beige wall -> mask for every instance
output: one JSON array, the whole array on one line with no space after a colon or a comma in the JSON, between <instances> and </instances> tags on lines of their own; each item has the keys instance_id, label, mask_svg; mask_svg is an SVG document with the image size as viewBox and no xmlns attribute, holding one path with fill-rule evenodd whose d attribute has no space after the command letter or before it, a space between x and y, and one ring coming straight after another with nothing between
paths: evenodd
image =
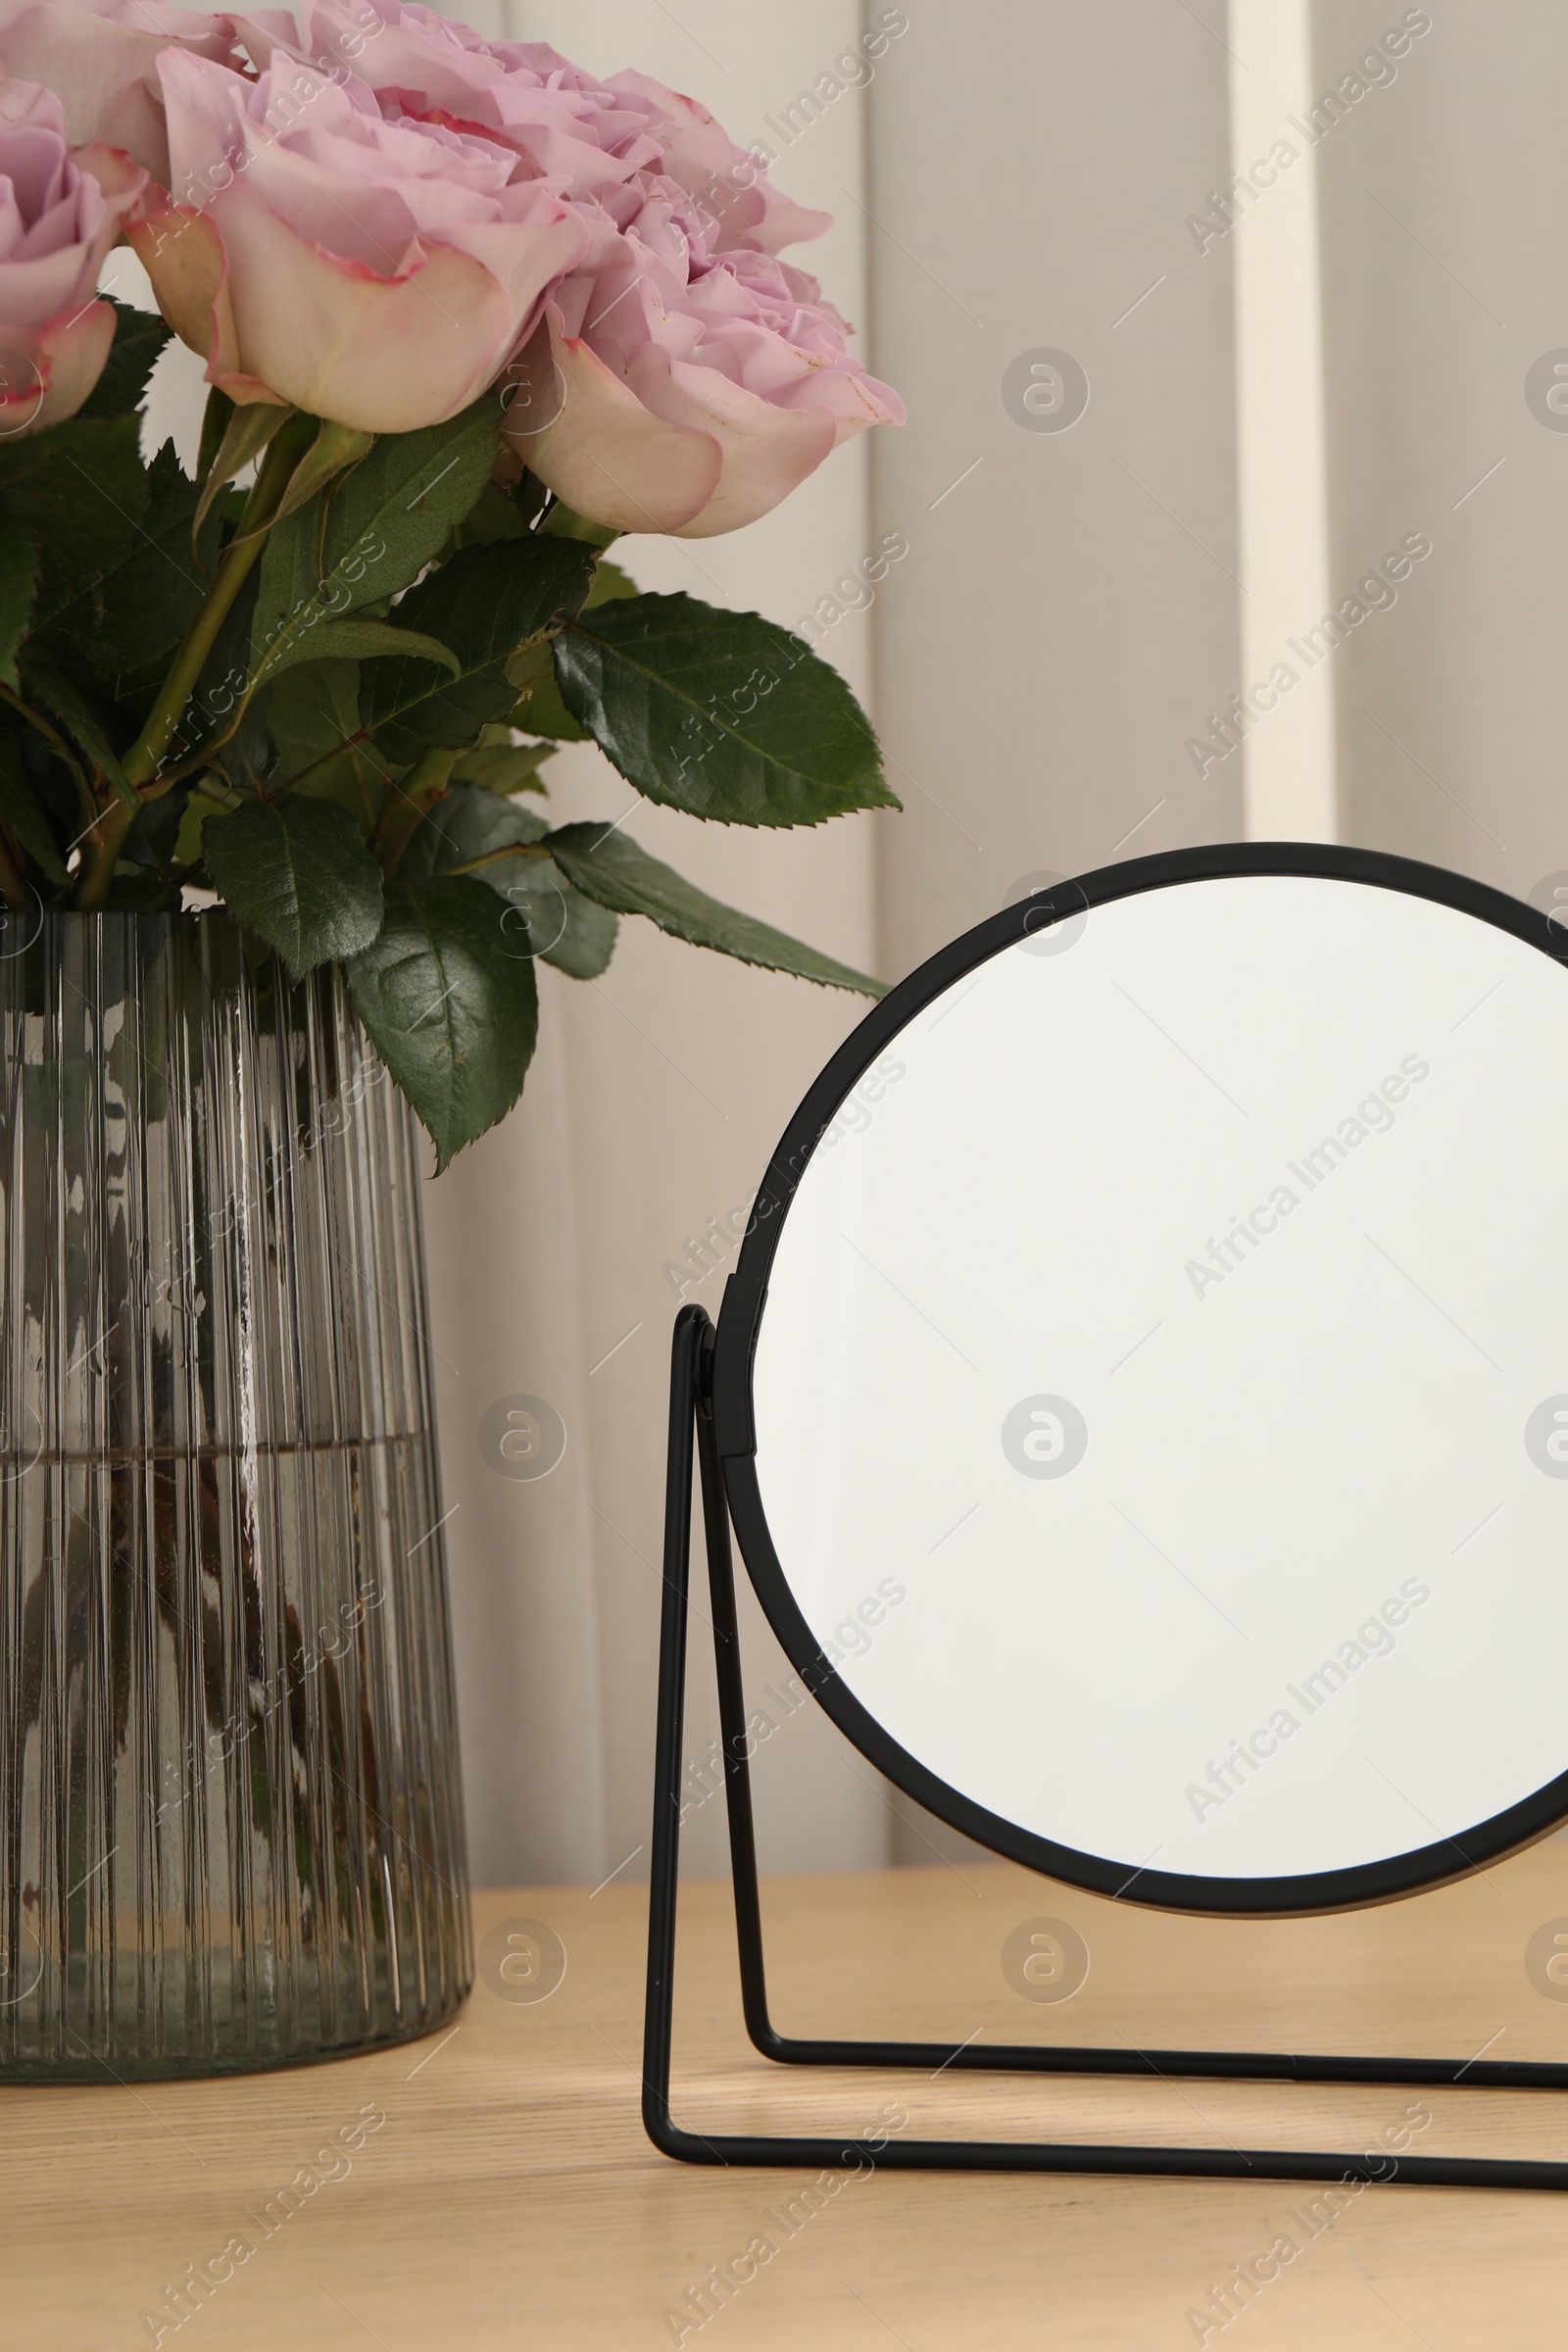
<instances>
[{"instance_id":1,"label":"beige wall","mask_svg":"<svg viewBox=\"0 0 1568 2352\"><path fill-rule=\"evenodd\" d=\"M1425 531L1434 546L1393 612L1372 616L1336 655L1343 838L1434 860L1527 895L1538 878L1568 865L1562 791L1561 643L1568 576L1568 433L1546 427L1526 407L1525 378L1535 360L1568 344L1568 155L1561 132L1568 93L1568 17L1550 0L1520 0L1503 12L1471 1L1430 11L1434 25L1401 64L1398 82L1360 103L1321 145L1334 582L1348 584L1406 531ZM1317 80L1325 86L1399 10L1321 0L1316 19Z\"/></svg>"},{"instance_id":2,"label":"beige wall","mask_svg":"<svg viewBox=\"0 0 1568 2352\"><path fill-rule=\"evenodd\" d=\"M1189 12L1151 0L1104 12L1066 0L976 10L957 38L949 9L910 7L911 32L872 94L873 297L876 363L909 399L911 425L873 450L876 519L906 530L912 548L877 610L878 713L907 810L878 836L879 929L888 971L899 972L1004 902L1013 879L1033 867L1074 872L1179 842L1232 837L1241 825L1241 773L1197 774L1183 745L1237 681L1237 559L1229 263L1223 246L1200 259L1183 218L1227 167L1225 51ZM1024 429L1003 406L1002 377L1014 357L1042 347L1066 350L1089 375L1090 402L1079 422L1060 432Z\"/></svg>"}]
</instances>

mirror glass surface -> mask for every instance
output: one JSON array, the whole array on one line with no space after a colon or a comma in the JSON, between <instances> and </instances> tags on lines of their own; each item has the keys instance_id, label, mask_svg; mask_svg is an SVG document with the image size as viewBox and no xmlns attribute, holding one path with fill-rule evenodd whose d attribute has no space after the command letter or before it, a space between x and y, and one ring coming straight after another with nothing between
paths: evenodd
<instances>
[{"instance_id":1,"label":"mirror glass surface","mask_svg":"<svg viewBox=\"0 0 1568 2352\"><path fill-rule=\"evenodd\" d=\"M793 1602L853 1695L910 1758L1001 1821L1127 1872L1237 1881L1356 1871L1451 1840L1432 1878L1465 1867L1468 1835L1568 1770L1568 972L1538 949L1447 905L1351 881L1261 874L1146 889L1007 947L924 1006L870 1065L814 1151L779 1228L755 1360L756 1479Z\"/></svg>"}]
</instances>

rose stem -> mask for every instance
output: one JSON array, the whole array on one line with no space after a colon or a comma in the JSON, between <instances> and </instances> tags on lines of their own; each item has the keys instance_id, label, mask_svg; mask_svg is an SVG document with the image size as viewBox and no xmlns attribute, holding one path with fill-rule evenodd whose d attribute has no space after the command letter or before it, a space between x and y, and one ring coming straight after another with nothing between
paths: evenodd
<instances>
[{"instance_id":1,"label":"rose stem","mask_svg":"<svg viewBox=\"0 0 1568 2352\"><path fill-rule=\"evenodd\" d=\"M301 416L283 427L270 443L242 515L237 536L219 564L212 587L186 634L148 720L122 762L125 776L142 801L155 799L174 778L149 791L219 631L267 541L267 530L276 513L304 443L317 428L317 418ZM79 909L99 908L108 895L118 858L136 812L117 800L101 812L76 901ZM302 434L294 430L296 422L308 429Z\"/></svg>"}]
</instances>

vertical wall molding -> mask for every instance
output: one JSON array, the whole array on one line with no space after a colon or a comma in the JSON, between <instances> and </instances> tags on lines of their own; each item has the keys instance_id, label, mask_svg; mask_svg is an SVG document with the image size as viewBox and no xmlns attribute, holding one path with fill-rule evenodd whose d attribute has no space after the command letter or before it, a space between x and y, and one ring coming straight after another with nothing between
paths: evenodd
<instances>
[{"instance_id":1,"label":"vertical wall molding","mask_svg":"<svg viewBox=\"0 0 1568 2352\"><path fill-rule=\"evenodd\" d=\"M1241 557L1242 697L1253 719L1246 727L1246 826L1250 839L1337 839L1334 661L1308 634L1333 608L1329 568L1322 289L1315 142L1324 132L1313 117L1311 0L1229 0L1232 171L1217 209L1228 214L1236 313L1237 454Z\"/></svg>"}]
</instances>

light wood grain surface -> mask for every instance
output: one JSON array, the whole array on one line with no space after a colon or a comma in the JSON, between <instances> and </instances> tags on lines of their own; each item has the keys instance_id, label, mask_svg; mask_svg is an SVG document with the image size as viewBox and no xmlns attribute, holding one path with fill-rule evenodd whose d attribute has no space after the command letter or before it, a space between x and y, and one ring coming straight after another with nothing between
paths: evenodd
<instances>
[{"instance_id":1,"label":"light wood grain surface","mask_svg":"<svg viewBox=\"0 0 1568 2352\"><path fill-rule=\"evenodd\" d=\"M476 1925L492 1955L515 1922L542 1922L564 1945L567 1973L548 2000L510 2000L481 1981L456 2031L371 2058L234 2082L5 2091L0 2342L5 2352L123 2352L154 2340L142 2314L239 2236L254 2249L161 2343L186 2352L240 2345L313 2352L635 2352L683 2341L709 2352L1004 2352L1045 2346L1129 2352L1195 2344L1210 2290L1289 2235L1299 2251L1204 2341L1252 2352L1420 2346L1435 2352L1540 2352L1568 2333L1568 2197L1371 2186L1315 2232L1300 2185L880 2173L842 2180L812 2206L800 2172L687 2170L654 2154L637 2119L645 1897L620 1885L481 1895ZM1173 1920L1104 1904L1000 1865L769 1882L765 1893L777 2022L797 2032L1094 2040L1568 2057L1568 2004L1538 1988L1525 1963L1532 1936L1568 1911L1568 1844L1557 1840L1440 1895L1340 1919L1266 1925ZM781 2072L752 2054L740 2029L727 1886L704 1882L684 1891L676 2114L695 2128L861 2132L890 2113L913 2132L1361 2148L1424 2106L1414 2148L1568 2157L1568 2095L1385 2090ZM1034 1919L1066 1920L1089 1943L1089 1982L1058 2007L1024 2000L1000 1966L1007 1935ZM718 2270L743 2274L704 2325L687 2298ZM304 2170L318 2184L288 2213L268 2199ZM748 2278L744 2254L760 2237L775 2247Z\"/></svg>"}]
</instances>

